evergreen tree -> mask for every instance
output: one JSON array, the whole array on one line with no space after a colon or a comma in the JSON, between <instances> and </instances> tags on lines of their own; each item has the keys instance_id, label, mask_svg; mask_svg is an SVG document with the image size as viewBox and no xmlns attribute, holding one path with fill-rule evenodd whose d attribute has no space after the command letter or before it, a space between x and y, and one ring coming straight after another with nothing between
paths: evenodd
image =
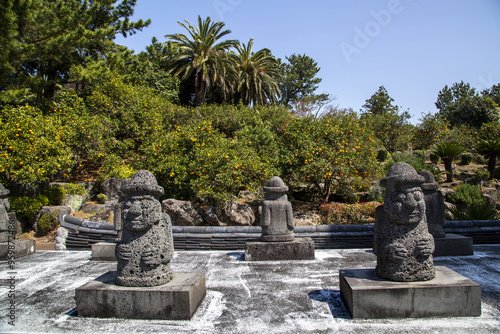
<instances>
[{"instance_id":1,"label":"evergreen tree","mask_svg":"<svg viewBox=\"0 0 500 334\"><path fill-rule=\"evenodd\" d=\"M0 28L2 47L0 58L2 66L0 81L0 89L4 90L22 87L29 88L37 97L38 102L43 98L52 98L57 87L71 81L70 72L73 68L85 67L88 63L105 57L106 52L115 49L116 45L112 42L117 34L128 36L148 25L150 21L139 20L135 22L130 21L137 0L97 0L91 1L69 0L34 0L30 1L6 0L0 6L2 23Z\"/></svg>"}]
</instances>

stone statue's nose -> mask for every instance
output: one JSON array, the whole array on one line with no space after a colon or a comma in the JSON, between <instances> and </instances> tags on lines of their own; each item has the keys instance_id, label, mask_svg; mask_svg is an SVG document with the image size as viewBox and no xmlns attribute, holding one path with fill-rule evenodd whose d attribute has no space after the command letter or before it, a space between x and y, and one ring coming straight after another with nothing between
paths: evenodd
<instances>
[{"instance_id":1,"label":"stone statue's nose","mask_svg":"<svg viewBox=\"0 0 500 334\"><path fill-rule=\"evenodd\" d=\"M405 204L408 207L414 209L418 204L417 200L413 197L415 196L410 195L409 197L408 195Z\"/></svg>"}]
</instances>

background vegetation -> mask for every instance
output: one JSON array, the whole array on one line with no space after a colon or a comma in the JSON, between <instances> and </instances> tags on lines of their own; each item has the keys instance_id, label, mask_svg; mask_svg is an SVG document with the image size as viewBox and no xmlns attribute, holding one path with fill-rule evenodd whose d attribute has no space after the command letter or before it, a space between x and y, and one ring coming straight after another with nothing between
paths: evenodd
<instances>
[{"instance_id":1,"label":"background vegetation","mask_svg":"<svg viewBox=\"0 0 500 334\"><path fill-rule=\"evenodd\" d=\"M432 150L434 159L442 158L448 167L465 152L476 158L483 156L488 159L489 178L494 178L499 150L500 126L499 119L500 83L480 93L463 81L444 88L436 94L438 113L425 115L416 126L409 123L410 113L396 104L383 85L367 100L361 111L331 106L332 98L327 94L317 94L319 65L309 56L292 54L284 60L275 58L269 49L253 50L253 38L246 43L224 38L231 34L222 23L199 17L196 24L179 23L183 33L169 34L167 43L159 43L155 37L145 51L138 54L112 42L117 34L128 35L140 32L150 21L130 21L136 0L104 0L88 2L73 0L49 0L26 1L6 0L0 6L2 25L0 32L0 181L10 187L20 184L36 185L48 181L102 181L109 177L127 178L140 168L152 171L166 191L165 196L207 203L235 199L242 190L255 190L274 175L281 175L291 187L306 187L319 202L337 201L354 202L362 199L359 194L373 192L374 181L384 173L392 161L407 161L419 168L431 168L437 177L441 172L426 162L426 154ZM22 204L31 200L20 196L12 204L23 214ZM32 199L39 206L47 202L47 195ZM461 148L451 152L450 146ZM330 206L325 212L338 209Z\"/></svg>"}]
</instances>

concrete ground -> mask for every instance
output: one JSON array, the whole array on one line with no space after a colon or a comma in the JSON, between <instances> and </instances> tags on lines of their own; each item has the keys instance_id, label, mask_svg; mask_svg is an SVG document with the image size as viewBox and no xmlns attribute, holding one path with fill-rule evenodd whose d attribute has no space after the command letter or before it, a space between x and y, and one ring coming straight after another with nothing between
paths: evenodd
<instances>
[{"instance_id":1,"label":"concrete ground","mask_svg":"<svg viewBox=\"0 0 500 334\"><path fill-rule=\"evenodd\" d=\"M350 268L374 268L376 258L369 249L333 250L316 250L316 260L294 261L250 262L242 261L243 252L205 251L177 251L172 262L172 269L180 272L201 271L206 273L207 283L207 295L193 318L189 321L105 319L76 317L74 294L76 288L110 270L116 270L116 263L90 261L90 251L39 251L29 257L18 259L15 265L15 327L8 324L9 286L5 281L0 288L0 332L31 333L49 332L118 333L151 332L166 333L333 333L337 332L372 333L500 333L500 245L480 245L474 247L474 256L446 257L435 258L435 264L446 266L482 285L482 315L478 317L410 319L353 320L340 299L339 292L338 270ZM0 262L0 278L5 280L9 276L6 262Z\"/></svg>"}]
</instances>

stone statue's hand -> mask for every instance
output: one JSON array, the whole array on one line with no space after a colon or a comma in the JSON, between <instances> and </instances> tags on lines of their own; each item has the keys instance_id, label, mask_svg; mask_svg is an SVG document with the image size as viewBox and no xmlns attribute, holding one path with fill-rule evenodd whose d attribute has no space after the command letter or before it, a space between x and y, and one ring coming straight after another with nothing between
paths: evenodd
<instances>
[{"instance_id":1,"label":"stone statue's hand","mask_svg":"<svg viewBox=\"0 0 500 334\"><path fill-rule=\"evenodd\" d=\"M430 256L432 253L433 249L433 245L431 240L429 239L425 239L417 242L417 248L419 255L426 256Z\"/></svg>"},{"instance_id":2,"label":"stone statue's hand","mask_svg":"<svg viewBox=\"0 0 500 334\"><path fill-rule=\"evenodd\" d=\"M129 246L129 245L124 244L120 244L116 246L116 255L117 259L125 261L129 261L130 260L132 256L132 252L130 247Z\"/></svg>"},{"instance_id":3,"label":"stone statue's hand","mask_svg":"<svg viewBox=\"0 0 500 334\"><path fill-rule=\"evenodd\" d=\"M161 261L159 256L156 255L154 251L149 249L150 250L145 250L142 254L142 262L147 265L150 266L154 267L160 265Z\"/></svg>"},{"instance_id":4,"label":"stone statue's hand","mask_svg":"<svg viewBox=\"0 0 500 334\"><path fill-rule=\"evenodd\" d=\"M407 250L403 245L399 244L393 244L389 246L390 248L390 254L391 252L394 259L401 260L405 259L408 255L408 251Z\"/></svg>"}]
</instances>

